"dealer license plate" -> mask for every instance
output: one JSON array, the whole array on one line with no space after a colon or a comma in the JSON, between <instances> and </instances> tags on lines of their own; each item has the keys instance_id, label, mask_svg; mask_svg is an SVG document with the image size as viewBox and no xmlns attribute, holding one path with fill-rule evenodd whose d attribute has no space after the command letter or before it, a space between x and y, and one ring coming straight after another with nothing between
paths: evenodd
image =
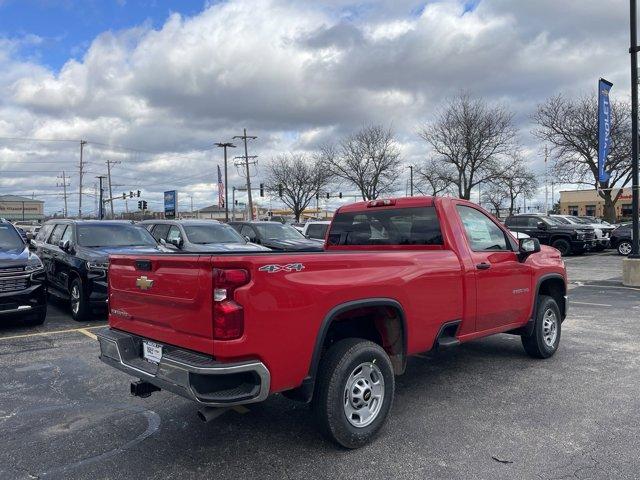
<instances>
[{"instance_id":1,"label":"dealer license plate","mask_svg":"<svg viewBox=\"0 0 640 480\"><path fill-rule=\"evenodd\" d=\"M143 341L143 358L148 361L157 364L159 363L162 357L162 345L153 342L147 341Z\"/></svg>"}]
</instances>

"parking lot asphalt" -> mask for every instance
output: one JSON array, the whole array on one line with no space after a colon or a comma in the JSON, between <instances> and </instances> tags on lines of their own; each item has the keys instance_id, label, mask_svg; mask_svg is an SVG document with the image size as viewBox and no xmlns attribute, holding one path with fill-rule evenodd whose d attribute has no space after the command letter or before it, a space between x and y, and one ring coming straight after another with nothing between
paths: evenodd
<instances>
[{"instance_id":1,"label":"parking lot asphalt","mask_svg":"<svg viewBox=\"0 0 640 480\"><path fill-rule=\"evenodd\" d=\"M544 361L527 358L517 337L503 334L465 344L458 348L411 358L406 373L397 379L397 396L388 422L377 442L357 451L340 450L325 442L313 427L308 406L274 396L263 403L224 411L208 425L198 421L193 403L162 391L142 400L128 396L130 377L101 364L92 331L104 325L104 318L81 324L72 321L63 306L52 304L47 324L36 328L12 324L0 326L0 435L0 479L28 478L193 478L222 479L261 478L473 478L492 479L637 478L640 470L640 374L640 291L620 286L621 257L608 253L566 259L571 282L569 315L563 326L561 346L555 357Z\"/></svg>"}]
</instances>

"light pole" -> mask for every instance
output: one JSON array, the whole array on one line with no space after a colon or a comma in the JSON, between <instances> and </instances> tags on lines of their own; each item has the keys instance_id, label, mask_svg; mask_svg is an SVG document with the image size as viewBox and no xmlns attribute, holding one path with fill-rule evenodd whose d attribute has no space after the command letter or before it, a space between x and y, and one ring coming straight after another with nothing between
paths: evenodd
<instances>
[{"instance_id":1,"label":"light pole","mask_svg":"<svg viewBox=\"0 0 640 480\"><path fill-rule=\"evenodd\" d=\"M630 0L630 43L631 65L631 92L632 114L632 249L629 258L640 259L640 234L639 215L640 217L639 202L638 165L638 65L637 56L639 48L637 44L637 0Z\"/></svg>"},{"instance_id":2,"label":"light pole","mask_svg":"<svg viewBox=\"0 0 640 480\"><path fill-rule=\"evenodd\" d=\"M215 145L224 149L224 187L225 193L224 191L225 199L225 221L228 222L229 220L228 195L228 171L227 152L227 148L235 148L235 144L228 142L224 143L216 143Z\"/></svg>"}]
</instances>

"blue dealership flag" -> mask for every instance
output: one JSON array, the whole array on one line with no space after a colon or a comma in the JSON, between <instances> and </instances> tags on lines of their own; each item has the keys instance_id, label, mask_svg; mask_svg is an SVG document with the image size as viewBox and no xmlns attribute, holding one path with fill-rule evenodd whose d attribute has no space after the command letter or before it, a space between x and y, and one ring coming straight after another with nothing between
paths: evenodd
<instances>
[{"instance_id":1,"label":"blue dealership flag","mask_svg":"<svg viewBox=\"0 0 640 480\"><path fill-rule=\"evenodd\" d=\"M609 181L610 175L605 170L606 159L610 150L611 140L610 136L611 124L611 108L609 94L613 84L607 80L600 78L598 85L598 173L599 181L602 183Z\"/></svg>"}]
</instances>

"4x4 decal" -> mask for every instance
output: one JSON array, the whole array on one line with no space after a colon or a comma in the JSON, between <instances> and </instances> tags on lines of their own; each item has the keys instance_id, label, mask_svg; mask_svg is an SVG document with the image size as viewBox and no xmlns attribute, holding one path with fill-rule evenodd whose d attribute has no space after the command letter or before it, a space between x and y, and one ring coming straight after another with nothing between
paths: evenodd
<instances>
[{"instance_id":1,"label":"4x4 decal","mask_svg":"<svg viewBox=\"0 0 640 480\"><path fill-rule=\"evenodd\" d=\"M257 270L270 273L283 272L291 272L295 271L298 272L304 269L306 267L300 263L293 263L289 264L282 265L276 264L264 265Z\"/></svg>"}]
</instances>

